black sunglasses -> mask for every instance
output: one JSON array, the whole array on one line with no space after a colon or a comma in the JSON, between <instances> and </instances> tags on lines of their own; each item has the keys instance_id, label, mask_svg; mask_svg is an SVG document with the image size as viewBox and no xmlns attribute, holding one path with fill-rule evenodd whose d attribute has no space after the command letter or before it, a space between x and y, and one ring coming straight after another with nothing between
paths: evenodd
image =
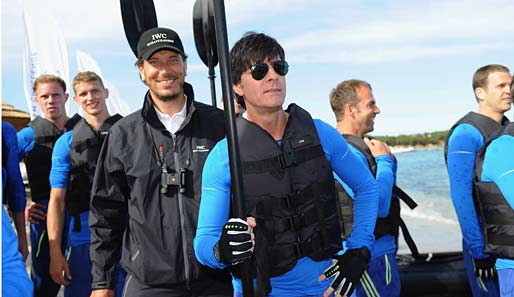
<instances>
[{"instance_id":1,"label":"black sunglasses","mask_svg":"<svg viewBox=\"0 0 514 297\"><path fill-rule=\"evenodd\" d=\"M252 77L256 80L261 80L265 77L269 70L269 65L266 63L260 63L251 66L250 69ZM273 68L276 73L282 76L285 76L288 72L288 70L289 66L287 62L283 60L278 60L280 61L275 61L271 63Z\"/></svg>"}]
</instances>

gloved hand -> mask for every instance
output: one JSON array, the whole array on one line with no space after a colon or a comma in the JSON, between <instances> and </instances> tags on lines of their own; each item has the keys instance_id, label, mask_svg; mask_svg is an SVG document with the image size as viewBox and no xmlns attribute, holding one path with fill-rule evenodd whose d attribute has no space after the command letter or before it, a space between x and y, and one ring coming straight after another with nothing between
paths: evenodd
<instances>
[{"instance_id":1,"label":"gloved hand","mask_svg":"<svg viewBox=\"0 0 514 297\"><path fill-rule=\"evenodd\" d=\"M214 247L214 253L218 261L230 265L235 265L251 258L255 244L253 230L252 226L249 226L247 222L238 218L231 218L223 227L220 239Z\"/></svg>"},{"instance_id":2,"label":"gloved hand","mask_svg":"<svg viewBox=\"0 0 514 297\"><path fill-rule=\"evenodd\" d=\"M486 279L493 278L496 272L495 267L495 265L496 259L492 257L487 257L489 258L481 259L473 259L475 273L477 277L483 277Z\"/></svg>"},{"instance_id":3,"label":"gloved hand","mask_svg":"<svg viewBox=\"0 0 514 297\"><path fill-rule=\"evenodd\" d=\"M335 295L350 296L353 292L361 277L368 265L370 258L370 251L365 247L357 249L353 249L346 251L342 256L333 256L332 265L324 271L323 275L321 275L319 279L321 280L332 277L331 287ZM323 296L328 296L331 294L332 290L329 287Z\"/></svg>"}]
</instances>

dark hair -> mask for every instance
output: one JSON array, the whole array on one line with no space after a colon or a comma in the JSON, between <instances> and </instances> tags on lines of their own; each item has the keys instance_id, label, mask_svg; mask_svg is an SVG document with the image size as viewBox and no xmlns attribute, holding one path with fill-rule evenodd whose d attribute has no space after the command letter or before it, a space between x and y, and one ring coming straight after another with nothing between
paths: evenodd
<instances>
[{"instance_id":1,"label":"dark hair","mask_svg":"<svg viewBox=\"0 0 514 297\"><path fill-rule=\"evenodd\" d=\"M280 44L273 38L262 33L250 32L246 32L234 45L230 51L231 61L232 84L237 85L241 80L241 75L254 64L262 63L267 59L279 57L281 60L285 60L285 55L284 50ZM236 94L237 102L244 108L246 108L243 98Z\"/></svg>"},{"instance_id":2,"label":"dark hair","mask_svg":"<svg viewBox=\"0 0 514 297\"><path fill-rule=\"evenodd\" d=\"M273 38L262 33L251 32L247 32L233 46L230 53L231 57L232 83L237 85L240 81L242 73L254 64L263 62L268 58L273 58L278 57L283 60L285 57L284 50L280 44Z\"/></svg>"}]
</instances>

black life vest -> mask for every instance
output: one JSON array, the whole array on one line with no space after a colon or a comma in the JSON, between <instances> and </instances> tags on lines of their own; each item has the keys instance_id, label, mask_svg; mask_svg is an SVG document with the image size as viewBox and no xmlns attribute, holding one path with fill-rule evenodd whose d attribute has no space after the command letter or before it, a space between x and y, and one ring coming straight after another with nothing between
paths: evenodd
<instances>
[{"instance_id":1,"label":"black life vest","mask_svg":"<svg viewBox=\"0 0 514 297\"><path fill-rule=\"evenodd\" d=\"M504 115L501 124L498 123L489 117L475 112L469 112L463 117L459 120L451 127L445 140L444 152L445 162L447 163L448 146L448 142L450 137L457 126L465 123L470 124L480 131L480 132L483 137L485 142L490 138L494 136L499 131L510 122Z\"/></svg>"},{"instance_id":2,"label":"black life vest","mask_svg":"<svg viewBox=\"0 0 514 297\"><path fill-rule=\"evenodd\" d=\"M492 182L481 182L482 168L487 147L493 140L502 135L509 135L514 137L514 123L511 123L496 137L486 142L477 155L474 180L474 199L476 208L481 219L481 225L485 243L484 249L484 253L503 258L514 259L514 211L501 192L497 185Z\"/></svg>"},{"instance_id":3,"label":"black life vest","mask_svg":"<svg viewBox=\"0 0 514 297\"><path fill-rule=\"evenodd\" d=\"M393 185L390 209L388 216L384 218L377 218L374 234L376 239L388 234L398 237L399 232L399 228L402 224L402 220L400 216L400 199L406 203L413 210L417 205L412 198L405 193L405 192L395 185ZM345 227L342 233L343 238L347 238L350 234L353 223L353 200L338 181L335 181L338 193L340 216L340 224ZM377 165L374 157L363 139L354 135L344 134L343 136L348 144L349 143L365 156L371 173L376 179Z\"/></svg>"},{"instance_id":4,"label":"black life vest","mask_svg":"<svg viewBox=\"0 0 514 297\"><path fill-rule=\"evenodd\" d=\"M45 200L49 199L50 193L50 187L49 178L51 167L51 161L52 153L56 140L62 135L64 131L60 131L57 127L47 120L38 116L27 125L33 129L35 134L34 147L31 151L27 153L24 159L31 192L31 197L32 201L36 202L40 200ZM65 126L65 131L73 129L73 127L81 118L77 113L71 118L69 119Z\"/></svg>"},{"instance_id":5,"label":"black life vest","mask_svg":"<svg viewBox=\"0 0 514 297\"><path fill-rule=\"evenodd\" d=\"M254 259L257 270L257 279L259 287L259 276L268 281L270 277L281 275L292 269L300 258L308 257L316 261L327 259L341 249L340 231L336 207L336 199L331 166L326 158L311 116L297 105L291 104L287 110L289 117L280 146L265 130L241 117L236 120L241 154L244 191L248 215L255 217L258 225L255 229L256 241Z\"/></svg>"},{"instance_id":6,"label":"black life vest","mask_svg":"<svg viewBox=\"0 0 514 297\"><path fill-rule=\"evenodd\" d=\"M97 160L104 140L113 124L122 118L118 113L105 120L98 131L94 131L87 123L84 119L78 122L73 129L73 135L70 153L70 161L69 182L66 200L66 204L70 215L75 218L74 232L78 232L81 230L80 213L89 210L91 191Z\"/></svg>"}]
</instances>

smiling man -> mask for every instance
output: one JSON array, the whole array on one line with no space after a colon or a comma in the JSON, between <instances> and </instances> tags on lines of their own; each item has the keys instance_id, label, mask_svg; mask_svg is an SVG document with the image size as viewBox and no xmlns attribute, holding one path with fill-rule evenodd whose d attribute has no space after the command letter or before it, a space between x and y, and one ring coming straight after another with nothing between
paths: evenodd
<instances>
[{"instance_id":1,"label":"smiling man","mask_svg":"<svg viewBox=\"0 0 514 297\"><path fill-rule=\"evenodd\" d=\"M200 198L201 172L208 153L225 134L223 111L195 101L193 87L184 81L187 71L187 58L181 40L175 31L164 28L154 28L142 33L137 48L137 66L141 80L150 88L144 99L143 108L119 121L112 129L100 154L92 191L90 226L92 233L91 249L93 284L93 296L112 296L115 260L121 255L121 263L127 271L124 297L147 296L232 296L229 274L222 271L214 271L198 263L194 257L193 243L198 217Z\"/></svg>"},{"instance_id":2,"label":"smiling man","mask_svg":"<svg viewBox=\"0 0 514 297\"><path fill-rule=\"evenodd\" d=\"M84 111L85 118L79 121L72 130L65 133L57 140L52 156L52 166L50 174L50 181L51 189L48 210L47 226L50 249L50 273L53 280L57 283L65 286L65 296L86 297L90 295L91 289L91 261L89 255L89 246L91 234L88 227L90 192L98 155L104 139L112 125L122 117L118 114L111 117L108 111L106 103L109 93L99 76L93 72L81 72L76 75L73 81L73 88L75 93L74 100ZM121 296L124 279L124 272L119 269L116 279L118 283L117 289L117 296ZM63 230L68 230L67 238L66 259L61 250ZM71 217L66 227L66 210Z\"/></svg>"},{"instance_id":3,"label":"smiling man","mask_svg":"<svg viewBox=\"0 0 514 297\"><path fill-rule=\"evenodd\" d=\"M400 222L400 207L399 198L394 189L396 178L397 163L387 144L375 139L364 138L366 134L373 131L375 118L380 112L373 94L371 85L366 81L352 79L341 82L330 92L330 103L337 120L337 130L350 145L351 150L371 172L377 181L379 189L379 204L377 221L374 232L375 238L371 251L371 260L356 289L356 296L400 296L400 281L396 258L397 240ZM350 205L354 195L352 191L336 177L337 181L336 187L341 201L341 205ZM344 217L343 222L351 231L351 226L346 224L352 220ZM343 211L340 213L349 213L349 211ZM401 197L406 200L410 197ZM344 238L348 235L343 232Z\"/></svg>"}]
</instances>

